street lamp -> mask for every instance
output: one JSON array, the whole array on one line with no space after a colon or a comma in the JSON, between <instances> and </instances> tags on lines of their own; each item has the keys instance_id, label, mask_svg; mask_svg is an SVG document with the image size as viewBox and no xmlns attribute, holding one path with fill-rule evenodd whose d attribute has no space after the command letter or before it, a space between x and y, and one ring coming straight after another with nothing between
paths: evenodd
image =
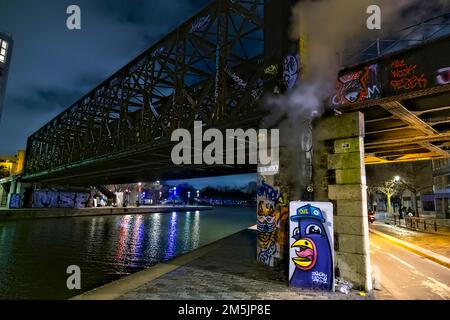
<instances>
[{"instance_id":1,"label":"street lamp","mask_svg":"<svg viewBox=\"0 0 450 320\"><path fill-rule=\"evenodd\" d=\"M198 189L196 193L197 193L197 198L201 197L200 196L200 191Z\"/></svg>"}]
</instances>

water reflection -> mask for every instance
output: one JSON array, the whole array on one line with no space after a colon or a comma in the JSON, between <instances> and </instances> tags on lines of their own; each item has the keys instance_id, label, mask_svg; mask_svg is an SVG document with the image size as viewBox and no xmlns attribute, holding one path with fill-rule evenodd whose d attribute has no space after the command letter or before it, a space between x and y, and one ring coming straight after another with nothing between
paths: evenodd
<instances>
[{"instance_id":1,"label":"water reflection","mask_svg":"<svg viewBox=\"0 0 450 320\"><path fill-rule=\"evenodd\" d=\"M161 230L161 214L157 213L152 215L152 226L150 230L150 232L148 236L150 237L149 245L150 247L149 256L153 258L159 256L159 252L161 237L160 238Z\"/></svg>"},{"instance_id":2,"label":"water reflection","mask_svg":"<svg viewBox=\"0 0 450 320\"><path fill-rule=\"evenodd\" d=\"M191 227L191 212L187 211L189 212L186 212L185 220L183 244L183 251L189 250L188 249L190 245Z\"/></svg>"},{"instance_id":3,"label":"water reflection","mask_svg":"<svg viewBox=\"0 0 450 320\"><path fill-rule=\"evenodd\" d=\"M67 298L80 293L66 290L66 267L74 264L80 266L83 276L82 283L83 290L88 290L130 273L172 258L246 228L254 224L255 218L255 210L251 208L217 209L210 211L182 213L163 213L136 215L33 220L7 222L0 225L0 298L39 299Z\"/></svg>"},{"instance_id":4,"label":"water reflection","mask_svg":"<svg viewBox=\"0 0 450 320\"><path fill-rule=\"evenodd\" d=\"M115 259L117 264L115 265L118 267L122 267L125 256L126 249L126 245L127 247L129 228L130 216L127 215L122 217L119 223L119 235L118 244L116 250Z\"/></svg>"},{"instance_id":5,"label":"water reflection","mask_svg":"<svg viewBox=\"0 0 450 320\"><path fill-rule=\"evenodd\" d=\"M171 218L169 229L167 244L165 254L165 260L167 260L175 256L175 245L177 238L177 213L173 211Z\"/></svg>"},{"instance_id":6,"label":"water reflection","mask_svg":"<svg viewBox=\"0 0 450 320\"><path fill-rule=\"evenodd\" d=\"M191 238L191 247L194 248L198 247L199 246L200 234L200 211L195 211L194 221L193 226L193 230Z\"/></svg>"}]
</instances>

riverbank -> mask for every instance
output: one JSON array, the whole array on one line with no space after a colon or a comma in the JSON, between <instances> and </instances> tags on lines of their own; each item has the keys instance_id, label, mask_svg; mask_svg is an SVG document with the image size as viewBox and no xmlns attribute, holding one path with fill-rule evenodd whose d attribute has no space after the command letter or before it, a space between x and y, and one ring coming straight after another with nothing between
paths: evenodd
<instances>
[{"instance_id":1,"label":"riverbank","mask_svg":"<svg viewBox=\"0 0 450 320\"><path fill-rule=\"evenodd\" d=\"M49 208L39 209L35 208L19 209L0 209L0 221L20 220L27 219L38 219L53 218L74 217L103 216L109 216L131 214L158 213L196 211L212 210L213 206L142 206L138 207L117 208L111 207L89 208L74 209L76 208Z\"/></svg>"}]
</instances>

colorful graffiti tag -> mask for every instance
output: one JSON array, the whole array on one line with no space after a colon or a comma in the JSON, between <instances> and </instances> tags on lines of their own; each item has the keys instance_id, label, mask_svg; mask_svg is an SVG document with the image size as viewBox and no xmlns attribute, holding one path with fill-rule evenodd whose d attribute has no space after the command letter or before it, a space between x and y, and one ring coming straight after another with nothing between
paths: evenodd
<instances>
[{"instance_id":1,"label":"colorful graffiti tag","mask_svg":"<svg viewBox=\"0 0 450 320\"><path fill-rule=\"evenodd\" d=\"M287 89L293 89L296 84L299 77L300 69L299 57L293 55L289 55L284 59L283 66L283 79L285 83Z\"/></svg>"},{"instance_id":2,"label":"colorful graffiti tag","mask_svg":"<svg viewBox=\"0 0 450 320\"><path fill-rule=\"evenodd\" d=\"M405 90L422 89L427 87L428 80L425 73L416 73L417 65L415 64L410 64L405 61L405 59L394 60L391 64L391 79L390 84L391 88L397 91L400 90Z\"/></svg>"},{"instance_id":3,"label":"colorful graffiti tag","mask_svg":"<svg viewBox=\"0 0 450 320\"><path fill-rule=\"evenodd\" d=\"M267 266L274 266L275 258L279 258L282 259L285 253L284 250L287 244L287 237L286 233L287 227L288 209L287 200L280 190L263 182L257 189L257 201L258 205L257 210L257 260Z\"/></svg>"},{"instance_id":4,"label":"colorful graffiti tag","mask_svg":"<svg viewBox=\"0 0 450 320\"><path fill-rule=\"evenodd\" d=\"M442 67L444 68L439 68L437 71L436 79L436 83L439 85L443 85L450 84L450 67Z\"/></svg>"},{"instance_id":5,"label":"colorful graffiti tag","mask_svg":"<svg viewBox=\"0 0 450 320\"><path fill-rule=\"evenodd\" d=\"M12 194L10 199L9 206L10 209L16 209L20 208L20 203L21 197L20 199L20 194Z\"/></svg>"},{"instance_id":6,"label":"colorful graffiti tag","mask_svg":"<svg viewBox=\"0 0 450 320\"><path fill-rule=\"evenodd\" d=\"M82 208L86 207L86 203L88 200L90 195L87 193L61 192L49 191L43 190L33 191L33 208Z\"/></svg>"},{"instance_id":7,"label":"colorful graffiti tag","mask_svg":"<svg viewBox=\"0 0 450 320\"><path fill-rule=\"evenodd\" d=\"M333 235L333 207L332 203L322 202L305 202L297 201L290 203L290 253L289 276L289 283L291 286L327 290L334 290L334 267L333 258L334 254Z\"/></svg>"},{"instance_id":8,"label":"colorful graffiti tag","mask_svg":"<svg viewBox=\"0 0 450 320\"><path fill-rule=\"evenodd\" d=\"M333 105L344 105L350 103L355 103L377 98L381 97L381 92L378 80L378 64L373 64L358 70L344 73L340 75L336 87L336 94L332 100Z\"/></svg>"},{"instance_id":9,"label":"colorful graffiti tag","mask_svg":"<svg viewBox=\"0 0 450 320\"><path fill-rule=\"evenodd\" d=\"M278 66L274 64L271 65L265 68L264 73L268 75L274 75L278 74Z\"/></svg>"}]
</instances>

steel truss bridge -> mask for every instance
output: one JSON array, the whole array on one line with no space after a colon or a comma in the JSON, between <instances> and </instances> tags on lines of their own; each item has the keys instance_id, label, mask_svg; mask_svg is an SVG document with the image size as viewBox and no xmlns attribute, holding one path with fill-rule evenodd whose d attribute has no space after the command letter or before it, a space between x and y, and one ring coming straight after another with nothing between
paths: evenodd
<instances>
[{"instance_id":1,"label":"steel truss bridge","mask_svg":"<svg viewBox=\"0 0 450 320\"><path fill-rule=\"evenodd\" d=\"M24 181L77 185L98 185L112 183L159 180L255 172L257 167L246 165L191 165L187 167L173 165L170 158L172 146L170 139L173 130L179 128L193 129L194 121L202 121L206 128L257 128L261 120L267 113L260 102L264 91L273 90L274 84L283 82L283 73L274 74L266 71L269 65L282 69L282 61L288 50L289 40L280 40L287 32L286 21L290 11L291 0L216 0L133 60L28 138ZM426 159L448 157L450 134L450 88L448 84L439 87L380 97L371 100L339 105L335 109L341 112L363 111L366 115L366 151L368 164L410 160L415 157Z\"/></svg>"},{"instance_id":2,"label":"steel truss bridge","mask_svg":"<svg viewBox=\"0 0 450 320\"><path fill-rule=\"evenodd\" d=\"M242 1L216 1L170 33L74 104L30 137L28 143L26 175L32 180L80 182L84 180L101 181L106 178L111 180L158 179L183 177L184 168L175 168L170 159L171 149L170 136L175 128L192 129L194 121L202 121L207 127L224 128L241 128L256 127L261 116L257 105L263 90L262 78L264 69L264 1L258 0ZM214 175L254 171L255 167L237 166L214 168ZM189 176L203 176L210 173L210 169L203 166L189 166Z\"/></svg>"}]
</instances>

